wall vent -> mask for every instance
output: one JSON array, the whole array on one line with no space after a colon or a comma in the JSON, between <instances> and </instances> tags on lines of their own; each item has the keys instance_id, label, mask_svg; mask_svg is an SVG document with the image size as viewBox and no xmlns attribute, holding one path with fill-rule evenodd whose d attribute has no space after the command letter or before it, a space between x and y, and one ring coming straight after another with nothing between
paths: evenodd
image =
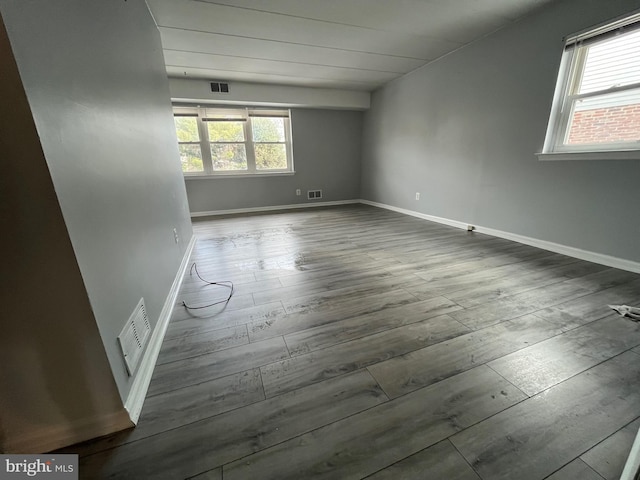
<instances>
[{"instance_id":1,"label":"wall vent","mask_svg":"<svg viewBox=\"0 0 640 480\"><path fill-rule=\"evenodd\" d=\"M211 82L211 91L215 93L229 93L229 84L226 82Z\"/></svg>"},{"instance_id":2,"label":"wall vent","mask_svg":"<svg viewBox=\"0 0 640 480\"><path fill-rule=\"evenodd\" d=\"M150 326L143 297L141 298L117 339L120 346L129 376L133 376L138 365L150 334Z\"/></svg>"}]
</instances>

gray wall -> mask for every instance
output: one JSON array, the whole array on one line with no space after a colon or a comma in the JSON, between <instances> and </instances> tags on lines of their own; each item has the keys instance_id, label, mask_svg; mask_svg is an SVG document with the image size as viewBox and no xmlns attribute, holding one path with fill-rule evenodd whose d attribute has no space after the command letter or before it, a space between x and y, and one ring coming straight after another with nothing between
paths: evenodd
<instances>
[{"instance_id":1,"label":"gray wall","mask_svg":"<svg viewBox=\"0 0 640 480\"><path fill-rule=\"evenodd\" d=\"M179 165L177 146L159 34L144 1L69 0L50 2L39 0L0 0L0 7L75 254L115 380L122 398L126 398L131 385L115 339L140 298L144 296L151 323L155 326L192 234L185 188ZM177 229L182 242L174 243L173 227Z\"/></svg>"},{"instance_id":2,"label":"gray wall","mask_svg":"<svg viewBox=\"0 0 640 480\"><path fill-rule=\"evenodd\" d=\"M0 147L3 173L0 177L0 214L3 230L0 240L2 263L0 278L1 329L0 340L0 452L31 452L59 447L71 442L109 433L109 428L124 428L130 424L115 384L66 227L23 87L3 24L0 17L0 126ZM82 427L94 426L88 431Z\"/></svg>"},{"instance_id":3,"label":"gray wall","mask_svg":"<svg viewBox=\"0 0 640 480\"><path fill-rule=\"evenodd\" d=\"M362 121L362 112L352 111L305 109L293 109L291 121L295 175L283 176L206 179L187 180L187 190L191 212L202 212L268 206L273 206L315 202L307 200L306 190L323 189L323 201L351 200L359 198ZM302 190L302 196L296 196L295 192L298 188Z\"/></svg>"},{"instance_id":4,"label":"gray wall","mask_svg":"<svg viewBox=\"0 0 640 480\"><path fill-rule=\"evenodd\" d=\"M228 93L211 93L210 80L199 78L177 77L170 77L169 82L171 96L176 102L189 103L218 103L228 105L277 106L282 107L287 106L305 108L360 110L367 110L370 105L370 92L362 91L320 88L286 85L278 85L232 81Z\"/></svg>"},{"instance_id":5,"label":"gray wall","mask_svg":"<svg viewBox=\"0 0 640 480\"><path fill-rule=\"evenodd\" d=\"M534 154L542 149L562 49L564 36L638 8L637 0L568 0L556 3L529 17L385 86L373 95L371 110L365 114L363 141L362 198L424 213L501 230L640 262L640 221L639 197L640 161L570 161L540 162ZM415 201L415 192L421 192L421 200Z\"/></svg>"}]
</instances>

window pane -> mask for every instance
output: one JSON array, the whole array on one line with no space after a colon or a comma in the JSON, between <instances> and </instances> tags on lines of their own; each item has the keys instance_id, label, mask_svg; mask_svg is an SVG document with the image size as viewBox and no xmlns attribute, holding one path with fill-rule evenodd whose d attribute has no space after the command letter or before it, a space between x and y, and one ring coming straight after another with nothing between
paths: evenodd
<instances>
[{"instance_id":1,"label":"window pane","mask_svg":"<svg viewBox=\"0 0 640 480\"><path fill-rule=\"evenodd\" d=\"M243 126L244 122L234 121L210 121L206 123L208 128L209 138L211 142L243 142L245 139Z\"/></svg>"},{"instance_id":2,"label":"window pane","mask_svg":"<svg viewBox=\"0 0 640 480\"><path fill-rule=\"evenodd\" d=\"M251 117L253 137L253 142L285 142L284 118L273 117Z\"/></svg>"},{"instance_id":3,"label":"window pane","mask_svg":"<svg viewBox=\"0 0 640 480\"><path fill-rule=\"evenodd\" d=\"M204 172L203 163L200 145L184 144L179 145L180 158L183 172Z\"/></svg>"},{"instance_id":4,"label":"window pane","mask_svg":"<svg viewBox=\"0 0 640 480\"><path fill-rule=\"evenodd\" d=\"M254 145L256 160L256 168L260 170L277 169L286 169L287 165L286 148L284 144L256 144Z\"/></svg>"},{"instance_id":5,"label":"window pane","mask_svg":"<svg viewBox=\"0 0 640 480\"><path fill-rule=\"evenodd\" d=\"M197 117L174 117L178 140L180 142L199 142L199 137L197 123Z\"/></svg>"},{"instance_id":6,"label":"window pane","mask_svg":"<svg viewBox=\"0 0 640 480\"><path fill-rule=\"evenodd\" d=\"M640 82L640 31L635 31L588 47L588 52L583 75L578 93L586 93L599 91L614 87L624 86Z\"/></svg>"},{"instance_id":7,"label":"window pane","mask_svg":"<svg viewBox=\"0 0 640 480\"><path fill-rule=\"evenodd\" d=\"M214 170L218 171L237 170L247 170L247 162L245 146L244 144L211 144L211 151Z\"/></svg>"},{"instance_id":8,"label":"window pane","mask_svg":"<svg viewBox=\"0 0 640 480\"><path fill-rule=\"evenodd\" d=\"M566 144L571 145L631 142L640 141L640 89L626 91L592 97L577 101L574 106L574 111L570 121Z\"/></svg>"}]
</instances>

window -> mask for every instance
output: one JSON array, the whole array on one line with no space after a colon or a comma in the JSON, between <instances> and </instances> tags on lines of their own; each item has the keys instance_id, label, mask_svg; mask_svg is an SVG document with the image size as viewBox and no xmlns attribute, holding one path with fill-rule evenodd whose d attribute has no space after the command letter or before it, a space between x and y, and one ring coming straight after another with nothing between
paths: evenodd
<instances>
[{"instance_id":1,"label":"window","mask_svg":"<svg viewBox=\"0 0 640 480\"><path fill-rule=\"evenodd\" d=\"M197 115L191 115L185 114L174 116L174 119L178 137L179 149L183 172L193 173L204 171L200 138L197 119Z\"/></svg>"},{"instance_id":2,"label":"window","mask_svg":"<svg viewBox=\"0 0 640 480\"><path fill-rule=\"evenodd\" d=\"M543 153L562 154L587 154L591 152L619 152L610 156L600 154L591 158L640 158L640 13L620 21L568 38L564 52Z\"/></svg>"},{"instance_id":3,"label":"window","mask_svg":"<svg viewBox=\"0 0 640 480\"><path fill-rule=\"evenodd\" d=\"M175 106L174 111L174 118L178 139L182 169L185 176L263 174L293 172L290 120L289 110L234 108L220 108L180 107Z\"/></svg>"}]
</instances>

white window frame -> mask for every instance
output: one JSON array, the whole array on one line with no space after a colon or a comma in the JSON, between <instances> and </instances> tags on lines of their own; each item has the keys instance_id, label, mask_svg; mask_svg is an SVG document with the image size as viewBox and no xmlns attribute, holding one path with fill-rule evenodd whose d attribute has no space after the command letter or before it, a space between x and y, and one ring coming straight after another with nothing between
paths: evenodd
<instances>
[{"instance_id":1,"label":"white window frame","mask_svg":"<svg viewBox=\"0 0 640 480\"><path fill-rule=\"evenodd\" d=\"M289 109L238 107L200 106L173 105L174 116L189 116L197 118L198 132L200 138L199 142L177 142L181 144L200 144L204 172L183 172L184 178L206 178L279 175L294 175L292 138L291 137L291 114ZM247 170L215 170L211 153L210 145L217 143L233 143L244 144L247 158ZM261 142L253 141L251 117L278 117L284 119L285 142ZM232 121L236 119L242 122L244 134L244 142L210 142L207 125L207 121L225 121L225 117ZM283 169L257 169L255 158L255 147L259 144L285 144L287 167Z\"/></svg>"},{"instance_id":2,"label":"white window frame","mask_svg":"<svg viewBox=\"0 0 640 480\"><path fill-rule=\"evenodd\" d=\"M586 46L594 44L601 40L606 40L611 34L633 30L640 28L640 13L634 14L569 37L566 39L555 91L543 149L538 155L541 160L591 160L640 159L640 142L601 143L591 144L568 145L564 143L572 116L575 102L581 99L596 97L618 92L640 88L640 83L611 88L604 90L580 94L576 93L580 83L587 52Z\"/></svg>"}]
</instances>

